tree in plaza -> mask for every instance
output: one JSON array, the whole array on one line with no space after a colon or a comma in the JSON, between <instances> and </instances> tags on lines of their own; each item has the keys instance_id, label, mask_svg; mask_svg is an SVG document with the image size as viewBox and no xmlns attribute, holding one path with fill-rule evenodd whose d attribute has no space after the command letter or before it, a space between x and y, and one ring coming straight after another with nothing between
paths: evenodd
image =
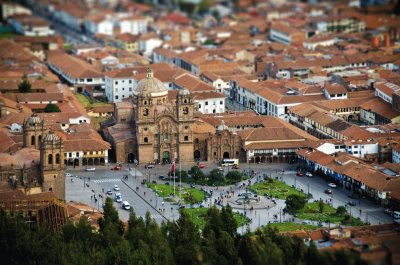
<instances>
[{"instance_id":1,"label":"tree in plaza","mask_svg":"<svg viewBox=\"0 0 400 265\"><path fill-rule=\"evenodd\" d=\"M307 201L305 197L296 194L292 194L287 197L285 202L288 210L290 211L288 212L296 212L304 208L305 205Z\"/></svg>"},{"instance_id":2,"label":"tree in plaza","mask_svg":"<svg viewBox=\"0 0 400 265\"><path fill-rule=\"evenodd\" d=\"M229 204L225 207L222 207L221 212L221 218L223 226L223 230L227 232L230 236L234 238L237 232L237 227L238 225L233 213L231 206Z\"/></svg>"},{"instance_id":3,"label":"tree in plaza","mask_svg":"<svg viewBox=\"0 0 400 265\"><path fill-rule=\"evenodd\" d=\"M224 180L224 176L223 175L220 171L219 169L213 169L208 175L209 180L213 182L222 181Z\"/></svg>"},{"instance_id":4,"label":"tree in plaza","mask_svg":"<svg viewBox=\"0 0 400 265\"><path fill-rule=\"evenodd\" d=\"M111 245L115 245L121 238L124 232L124 226L123 222L119 219L118 212L113 205L113 201L110 197L106 197L105 204L103 208L103 217L98 220L98 222L100 229L100 233L102 236L106 245L110 246Z\"/></svg>"},{"instance_id":5,"label":"tree in plaza","mask_svg":"<svg viewBox=\"0 0 400 265\"><path fill-rule=\"evenodd\" d=\"M26 75L24 75L22 79L22 80L18 86L18 89L20 93L31 93L31 84L27 79Z\"/></svg>"},{"instance_id":6,"label":"tree in plaza","mask_svg":"<svg viewBox=\"0 0 400 265\"><path fill-rule=\"evenodd\" d=\"M61 112L61 111L57 105L52 103L48 103L50 104L47 104L44 110L45 113L48 113Z\"/></svg>"},{"instance_id":7,"label":"tree in plaza","mask_svg":"<svg viewBox=\"0 0 400 265\"><path fill-rule=\"evenodd\" d=\"M325 206L323 201L321 198L318 203L319 211L319 213L323 213L324 207Z\"/></svg>"},{"instance_id":8,"label":"tree in plaza","mask_svg":"<svg viewBox=\"0 0 400 265\"><path fill-rule=\"evenodd\" d=\"M241 181L241 177L242 177L241 173L237 171L231 171L227 173L225 177L226 177L226 179L230 180L230 181L235 183Z\"/></svg>"},{"instance_id":9,"label":"tree in plaza","mask_svg":"<svg viewBox=\"0 0 400 265\"><path fill-rule=\"evenodd\" d=\"M195 181L204 180L205 176L204 172L197 166L193 166L190 170L190 172L192 176L192 177Z\"/></svg>"},{"instance_id":10,"label":"tree in plaza","mask_svg":"<svg viewBox=\"0 0 400 265\"><path fill-rule=\"evenodd\" d=\"M346 212L347 212L345 207L343 206L339 206L336 210L336 214L342 216L346 214Z\"/></svg>"}]
</instances>

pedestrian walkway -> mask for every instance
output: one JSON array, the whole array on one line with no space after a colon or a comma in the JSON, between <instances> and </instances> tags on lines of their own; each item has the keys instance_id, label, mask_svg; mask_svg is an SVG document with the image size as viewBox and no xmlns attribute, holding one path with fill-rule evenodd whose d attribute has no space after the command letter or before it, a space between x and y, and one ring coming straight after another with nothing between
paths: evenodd
<instances>
[{"instance_id":1,"label":"pedestrian walkway","mask_svg":"<svg viewBox=\"0 0 400 265\"><path fill-rule=\"evenodd\" d=\"M114 178L116 179L97 179L92 181L95 183L102 183L115 182L119 182L122 180L118 178Z\"/></svg>"}]
</instances>

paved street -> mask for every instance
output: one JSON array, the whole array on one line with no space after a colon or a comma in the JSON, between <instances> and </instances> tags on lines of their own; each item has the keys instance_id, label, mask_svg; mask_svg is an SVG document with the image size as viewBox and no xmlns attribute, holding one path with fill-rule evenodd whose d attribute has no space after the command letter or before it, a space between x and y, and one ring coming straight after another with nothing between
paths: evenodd
<instances>
[{"instance_id":1,"label":"paved street","mask_svg":"<svg viewBox=\"0 0 400 265\"><path fill-rule=\"evenodd\" d=\"M112 189L114 185L118 185L123 198L131 204L137 215L144 217L147 210L158 223L168 219L171 220L179 218L178 205L173 205L156 196L154 192L142 184L143 179L163 183L158 179L159 175L167 176L171 165L157 165L155 169L144 169L143 165L136 168L125 167L120 171L111 171L110 167L100 167L94 172L85 172L84 168L67 170L74 175L72 183L70 178L66 178L67 200L81 201L90 205L95 208L101 208L102 200L100 199L97 204L91 199L93 189L96 195L100 194L104 196L107 189ZM324 194L324 190L328 188L326 181L316 176L310 177L296 177L295 165L277 164L261 165L255 164L247 165L242 163L240 171L254 170L256 174L251 180L251 185L258 181L262 181L264 175L270 175L274 178L279 178L288 184L302 190L307 193L308 189L313 196L313 200L323 199L324 201L332 199L333 207L345 205L350 200L355 201L357 205L347 209L355 217L360 217L363 222L367 221L372 224L387 223L393 222L392 218L384 213L381 207L366 200L357 200L348 198L349 191L341 189L333 189L333 195ZM248 225L251 231L268 223L288 221L303 222L305 220L299 220L288 214L282 214L285 206L284 200L276 200L276 205L267 209L267 207L251 210L242 206L234 206L234 211L244 214L253 221ZM207 207L214 205L220 198L222 206L228 202L228 196L227 191L234 191L235 196L246 191L242 184L249 184L247 180L237 185L223 187L195 186L198 188L202 188L213 195L203 205ZM114 201L114 205L118 210L122 220L128 220L130 212L121 208L121 204ZM206 174L219 165L208 163L204 169ZM176 193L179 194L179 177L176 183ZM187 170L193 165L183 165L181 170ZM247 228L238 228L240 232ZM128 179L124 179L124 175L128 175ZM84 183L90 185L84 188ZM189 185L182 182L183 186ZM322 224L326 227L330 224ZM316 222L305 222L315 224ZM174 184L168 180L172 186ZM110 196L114 199L114 195Z\"/></svg>"}]
</instances>

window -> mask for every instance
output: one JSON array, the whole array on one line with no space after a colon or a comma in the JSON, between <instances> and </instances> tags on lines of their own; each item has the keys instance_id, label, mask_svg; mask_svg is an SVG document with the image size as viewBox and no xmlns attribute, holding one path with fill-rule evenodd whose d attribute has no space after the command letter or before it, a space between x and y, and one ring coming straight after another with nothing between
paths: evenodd
<instances>
[{"instance_id":1,"label":"window","mask_svg":"<svg viewBox=\"0 0 400 265\"><path fill-rule=\"evenodd\" d=\"M148 143L148 138L146 137L144 137L144 143Z\"/></svg>"},{"instance_id":2,"label":"window","mask_svg":"<svg viewBox=\"0 0 400 265\"><path fill-rule=\"evenodd\" d=\"M168 140L168 134L169 133L165 132L163 134L163 140L166 141Z\"/></svg>"},{"instance_id":3,"label":"window","mask_svg":"<svg viewBox=\"0 0 400 265\"><path fill-rule=\"evenodd\" d=\"M56 162L55 160L56 164L60 164L60 154L56 154Z\"/></svg>"},{"instance_id":4,"label":"window","mask_svg":"<svg viewBox=\"0 0 400 265\"><path fill-rule=\"evenodd\" d=\"M223 103L223 101L220 101L220 105L224 104Z\"/></svg>"},{"instance_id":5,"label":"window","mask_svg":"<svg viewBox=\"0 0 400 265\"><path fill-rule=\"evenodd\" d=\"M132 88L129 88L130 93L132 90Z\"/></svg>"},{"instance_id":6,"label":"window","mask_svg":"<svg viewBox=\"0 0 400 265\"><path fill-rule=\"evenodd\" d=\"M118 81L115 81L115 85L118 85Z\"/></svg>"},{"instance_id":7,"label":"window","mask_svg":"<svg viewBox=\"0 0 400 265\"><path fill-rule=\"evenodd\" d=\"M88 78L87 81L88 82L92 82L94 80L92 78Z\"/></svg>"},{"instance_id":8,"label":"window","mask_svg":"<svg viewBox=\"0 0 400 265\"><path fill-rule=\"evenodd\" d=\"M117 94L115 97L115 99L118 99L119 98Z\"/></svg>"},{"instance_id":9,"label":"window","mask_svg":"<svg viewBox=\"0 0 400 265\"><path fill-rule=\"evenodd\" d=\"M68 153L69 158L73 157L72 156L72 153Z\"/></svg>"},{"instance_id":10,"label":"window","mask_svg":"<svg viewBox=\"0 0 400 265\"><path fill-rule=\"evenodd\" d=\"M54 155L50 154L48 156L48 164L53 164L53 156Z\"/></svg>"},{"instance_id":11,"label":"window","mask_svg":"<svg viewBox=\"0 0 400 265\"><path fill-rule=\"evenodd\" d=\"M124 91L124 88L121 89Z\"/></svg>"},{"instance_id":12,"label":"window","mask_svg":"<svg viewBox=\"0 0 400 265\"><path fill-rule=\"evenodd\" d=\"M195 138L195 143L198 144L199 143L199 139L197 138Z\"/></svg>"},{"instance_id":13,"label":"window","mask_svg":"<svg viewBox=\"0 0 400 265\"><path fill-rule=\"evenodd\" d=\"M188 107L184 107L183 110L183 114L185 114L185 115L189 113L189 111Z\"/></svg>"},{"instance_id":14,"label":"window","mask_svg":"<svg viewBox=\"0 0 400 265\"><path fill-rule=\"evenodd\" d=\"M87 152L84 152L84 155L87 155Z\"/></svg>"},{"instance_id":15,"label":"window","mask_svg":"<svg viewBox=\"0 0 400 265\"><path fill-rule=\"evenodd\" d=\"M129 80L129 84L132 84L132 80Z\"/></svg>"},{"instance_id":16,"label":"window","mask_svg":"<svg viewBox=\"0 0 400 265\"><path fill-rule=\"evenodd\" d=\"M199 110L201 108L201 104L199 104L198 106Z\"/></svg>"},{"instance_id":17,"label":"window","mask_svg":"<svg viewBox=\"0 0 400 265\"><path fill-rule=\"evenodd\" d=\"M206 100L205 105L208 106L208 101L207 102Z\"/></svg>"},{"instance_id":18,"label":"window","mask_svg":"<svg viewBox=\"0 0 400 265\"><path fill-rule=\"evenodd\" d=\"M184 128L186 131L189 127L188 126L184 126Z\"/></svg>"},{"instance_id":19,"label":"window","mask_svg":"<svg viewBox=\"0 0 400 265\"><path fill-rule=\"evenodd\" d=\"M189 140L188 136L184 136L184 141L188 141Z\"/></svg>"},{"instance_id":20,"label":"window","mask_svg":"<svg viewBox=\"0 0 400 265\"><path fill-rule=\"evenodd\" d=\"M147 108L146 107L143 111L143 116L148 116L148 112L149 112Z\"/></svg>"},{"instance_id":21,"label":"window","mask_svg":"<svg viewBox=\"0 0 400 265\"><path fill-rule=\"evenodd\" d=\"M142 129L145 131L147 131L149 129L146 127Z\"/></svg>"},{"instance_id":22,"label":"window","mask_svg":"<svg viewBox=\"0 0 400 265\"><path fill-rule=\"evenodd\" d=\"M31 137L31 145L35 145L35 137L33 134Z\"/></svg>"}]
</instances>

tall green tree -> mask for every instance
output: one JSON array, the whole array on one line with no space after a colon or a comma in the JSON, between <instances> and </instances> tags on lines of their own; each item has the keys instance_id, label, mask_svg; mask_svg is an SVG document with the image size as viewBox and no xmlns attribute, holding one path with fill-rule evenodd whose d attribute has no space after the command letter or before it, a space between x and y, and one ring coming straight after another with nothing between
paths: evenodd
<instances>
[{"instance_id":1,"label":"tall green tree","mask_svg":"<svg viewBox=\"0 0 400 265\"><path fill-rule=\"evenodd\" d=\"M26 76L24 76L18 86L18 89L20 93L31 93L32 91L31 87L31 83L28 81Z\"/></svg>"},{"instance_id":2,"label":"tall green tree","mask_svg":"<svg viewBox=\"0 0 400 265\"><path fill-rule=\"evenodd\" d=\"M307 201L305 197L296 194L292 194L287 197L285 202L288 210L291 212L296 212L304 208L305 205Z\"/></svg>"},{"instance_id":3,"label":"tall green tree","mask_svg":"<svg viewBox=\"0 0 400 265\"><path fill-rule=\"evenodd\" d=\"M322 199L320 199L318 203L319 210L319 214L320 212L322 214L323 213L325 204L324 203Z\"/></svg>"},{"instance_id":4,"label":"tall green tree","mask_svg":"<svg viewBox=\"0 0 400 265\"><path fill-rule=\"evenodd\" d=\"M61 111L57 105L52 103L48 103L50 104L47 104L44 110L45 113L48 113L61 112Z\"/></svg>"}]
</instances>

